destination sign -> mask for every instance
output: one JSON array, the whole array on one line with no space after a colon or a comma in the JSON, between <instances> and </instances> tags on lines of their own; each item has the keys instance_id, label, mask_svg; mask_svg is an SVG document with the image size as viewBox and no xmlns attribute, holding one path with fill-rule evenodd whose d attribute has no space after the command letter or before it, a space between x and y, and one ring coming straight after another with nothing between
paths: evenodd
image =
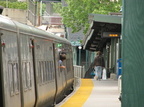
<instances>
[{"instance_id":1,"label":"destination sign","mask_svg":"<svg viewBox=\"0 0 144 107\"><path fill-rule=\"evenodd\" d=\"M120 33L118 32L103 32L102 35L103 38L113 38L120 37Z\"/></svg>"}]
</instances>

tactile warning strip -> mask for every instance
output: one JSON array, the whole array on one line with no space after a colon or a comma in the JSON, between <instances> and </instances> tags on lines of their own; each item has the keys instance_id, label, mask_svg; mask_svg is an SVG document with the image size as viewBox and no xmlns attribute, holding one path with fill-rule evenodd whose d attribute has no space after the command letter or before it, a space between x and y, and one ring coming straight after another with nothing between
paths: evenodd
<instances>
[{"instance_id":1,"label":"tactile warning strip","mask_svg":"<svg viewBox=\"0 0 144 107\"><path fill-rule=\"evenodd\" d=\"M60 107L82 107L82 106L86 101L90 95L94 86L93 81L90 79L81 79L81 86L80 87L73 96L72 96Z\"/></svg>"}]
</instances>

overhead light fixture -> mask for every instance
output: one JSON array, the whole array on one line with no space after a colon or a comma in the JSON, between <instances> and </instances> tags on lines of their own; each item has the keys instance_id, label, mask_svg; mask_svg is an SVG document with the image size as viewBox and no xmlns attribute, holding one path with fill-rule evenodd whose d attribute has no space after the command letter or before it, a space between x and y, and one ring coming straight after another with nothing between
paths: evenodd
<instances>
[{"instance_id":1,"label":"overhead light fixture","mask_svg":"<svg viewBox=\"0 0 144 107\"><path fill-rule=\"evenodd\" d=\"M82 49L81 45L80 47L79 45L78 49Z\"/></svg>"},{"instance_id":2,"label":"overhead light fixture","mask_svg":"<svg viewBox=\"0 0 144 107\"><path fill-rule=\"evenodd\" d=\"M96 48L89 48L92 50L96 50Z\"/></svg>"}]
</instances>

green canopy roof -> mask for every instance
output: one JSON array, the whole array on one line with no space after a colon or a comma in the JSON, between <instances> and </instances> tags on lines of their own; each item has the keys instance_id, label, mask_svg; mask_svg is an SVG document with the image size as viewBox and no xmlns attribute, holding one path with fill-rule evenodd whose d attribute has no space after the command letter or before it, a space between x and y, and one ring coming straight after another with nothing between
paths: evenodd
<instances>
[{"instance_id":1,"label":"green canopy roof","mask_svg":"<svg viewBox=\"0 0 144 107\"><path fill-rule=\"evenodd\" d=\"M108 15L94 14L90 14L89 17L89 19L91 23L91 25L83 41L83 48L87 50L93 51L97 51L97 50L101 49L107 40L107 38L102 38L102 32L117 32L121 33L121 17L123 16L113 15Z\"/></svg>"},{"instance_id":2,"label":"green canopy roof","mask_svg":"<svg viewBox=\"0 0 144 107\"><path fill-rule=\"evenodd\" d=\"M121 16L112 15L108 15L96 14L90 14L90 17L94 18L93 19L93 21L106 23L110 23L121 24Z\"/></svg>"}]
</instances>

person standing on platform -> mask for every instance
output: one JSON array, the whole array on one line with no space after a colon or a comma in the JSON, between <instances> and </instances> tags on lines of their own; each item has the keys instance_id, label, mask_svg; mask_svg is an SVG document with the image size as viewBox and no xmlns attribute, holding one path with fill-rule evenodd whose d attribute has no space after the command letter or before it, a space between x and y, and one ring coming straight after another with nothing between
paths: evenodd
<instances>
[{"instance_id":1,"label":"person standing on platform","mask_svg":"<svg viewBox=\"0 0 144 107\"><path fill-rule=\"evenodd\" d=\"M100 80L102 76L102 71L105 66L104 59L102 55L102 53L103 52L99 51L98 50L97 55L94 60L94 64L95 74L95 78L98 80Z\"/></svg>"}]
</instances>

